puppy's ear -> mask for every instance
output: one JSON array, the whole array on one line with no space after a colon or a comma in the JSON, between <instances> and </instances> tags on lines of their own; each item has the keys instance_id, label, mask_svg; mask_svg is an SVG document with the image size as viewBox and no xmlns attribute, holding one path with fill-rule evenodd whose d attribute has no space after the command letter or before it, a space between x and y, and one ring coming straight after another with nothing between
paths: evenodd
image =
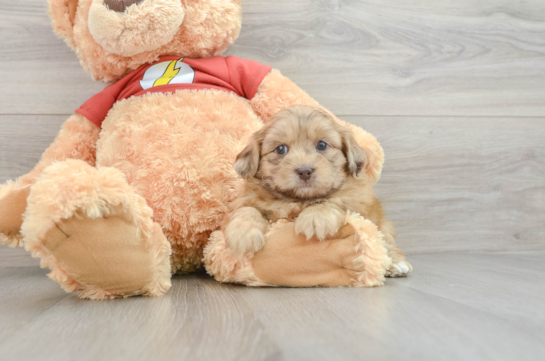
<instances>
[{"instance_id":1,"label":"puppy's ear","mask_svg":"<svg viewBox=\"0 0 545 361\"><path fill-rule=\"evenodd\" d=\"M368 162L367 154L364 149L360 147L355 138L351 130L343 127L342 128L341 134L343 142L343 148L342 150L347 160L347 170L355 177L357 177L361 171L361 170L365 168Z\"/></svg>"},{"instance_id":2,"label":"puppy's ear","mask_svg":"<svg viewBox=\"0 0 545 361\"><path fill-rule=\"evenodd\" d=\"M238 174L243 178L247 180L252 177L257 173L259 167L261 147L260 132L253 134L248 145L237 155L235 163L235 169Z\"/></svg>"}]
</instances>

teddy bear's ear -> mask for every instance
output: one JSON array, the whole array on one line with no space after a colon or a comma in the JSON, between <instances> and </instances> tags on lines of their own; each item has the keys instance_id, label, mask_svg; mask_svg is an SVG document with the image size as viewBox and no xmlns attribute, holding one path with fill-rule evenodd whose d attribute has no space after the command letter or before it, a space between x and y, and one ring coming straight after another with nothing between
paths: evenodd
<instances>
[{"instance_id":1,"label":"teddy bear's ear","mask_svg":"<svg viewBox=\"0 0 545 361\"><path fill-rule=\"evenodd\" d=\"M53 28L57 36L64 39L70 47L74 47L73 31L74 21L76 14L78 4L78 0L48 0L49 9L48 10L52 23Z\"/></svg>"}]
</instances>

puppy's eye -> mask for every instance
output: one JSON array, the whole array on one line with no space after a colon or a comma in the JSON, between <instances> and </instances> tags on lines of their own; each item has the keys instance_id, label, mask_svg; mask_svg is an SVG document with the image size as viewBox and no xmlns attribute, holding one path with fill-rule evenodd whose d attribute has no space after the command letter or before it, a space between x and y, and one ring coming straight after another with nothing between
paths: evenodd
<instances>
[{"instance_id":1,"label":"puppy's eye","mask_svg":"<svg viewBox=\"0 0 545 361\"><path fill-rule=\"evenodd\" d=\"M327 143L323 141L319 141L316 146L316 149L319 151L323 151L327 149L328 145Z\"/></svg>"},{"instance_id":2,"label":"puppy's eye","mask_svg":"<svg viewBox=\"0 0 545 361\"><path fill-rule=\"evenodd\" d=\"M275 148L276 152L280 155L285 155L288 151L288 147L285 145L280 145Z\"/></svg>"}]
</instances>

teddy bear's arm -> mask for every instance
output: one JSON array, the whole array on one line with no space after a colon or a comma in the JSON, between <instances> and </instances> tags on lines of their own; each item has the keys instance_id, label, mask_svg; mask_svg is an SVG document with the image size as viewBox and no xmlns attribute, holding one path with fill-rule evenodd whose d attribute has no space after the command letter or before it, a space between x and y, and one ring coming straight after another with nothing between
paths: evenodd
<instances>
[{"instance_id":1,"label":"teddy bear's arm","mask_svg":"<svg viewBox=\"0 0 545 361\"><path fill-rule=\"evenodd\" d=\"M282 75L279 70L273 68L265 77L259 87L257 92L251 101L252 108L262 119L265 123L278 111L288 106L296 104L301 104L313 106L320 106L317 102L288 78Z\"/></svg>"},{"instance_id":2,"label":"teddy bear's arm","mask_svg":"<svg viewBox=\"0 0 545 361\"><path fill-rule=\"evenodd\" d=\"M213 232L204 251L204 261L206 270L220 282L240 283L250 286L285 286L294 287L337 286L370 287L383 285L386 272L392 264L382 234L374 223L354 213L347 213L343 221L343 225L335 235L326 237L326 243L314 238L308 241L305 236L295 234L295 223L284 220L273 223L267 233L265 246L253 256L247 253L241 257L234 254L228 246L223 232L219 231Z\"/></svg>"},{"instance_id":3,"label":"teddy bear's arm","mask_svg":"<svg viewBox=\"0 0 545 361\"><path fill-rule=\"evenodd\" d=\"M23 220L22 215L26 208L26 200L30 192L30 188L40 176L45 168L54 162L69 159L80 159L94 166L96 153L96 144L101 129L79 114L74 114L63 124L62 128L54 141L43 154L40 160L34 169L14 182L10 181L0 186L0 243L12 246L21 246L20 228Z\"/></svg>"},{"instance_id":4,"label":"teddy bear's arm","mask_svg":"<svg viewBox=\"0 0 545 361\"><path fill-rule=\"evenodd\" d=\"M96 158L96 144L99 137L100 128L87 119L82 115L76 113L68 118L64 123L54 142L48 147L42 155L40 160L31 172L21 177L21 181L26 185L34 183L36 179L40 176L43 170L54 162L69 159L80 159L94 166Z\"/></svg>"}]
</instances>

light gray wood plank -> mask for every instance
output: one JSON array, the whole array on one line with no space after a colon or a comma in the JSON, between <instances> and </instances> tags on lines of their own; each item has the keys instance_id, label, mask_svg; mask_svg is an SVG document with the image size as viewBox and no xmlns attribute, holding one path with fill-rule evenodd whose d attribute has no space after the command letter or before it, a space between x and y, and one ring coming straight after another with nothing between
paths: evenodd
<instances>
[{"instance_id":1,"label":"light gray wood plank","mask_svg":"<svg viewBox=\"0 0 545 361\"><path fill-rule=\"evenodd\" d=\"M0 80L0 114L71 114L86 100L104 88L104 84L93 81L89 75L83 70L74 52L61 40L54 35L47 12L47 2L40 0L23 0L12 2L3 1L0 5Z\"/></svg>"},{"instance_id":2,"label":"light gray wood plank","mask_svg":"<svg viewBox=\"0 0 545 361\"><path fill-rule=\"evenodd\" d=\"M401 248L409 253L440 252L450 250L516 250L545 249L545 118L522 118L514 119L504 118L394 117L344 117L344 119L362 127L377 137L385 151L385 163L382 177L376 186L376 191L386 210L386 216L396 224Z\"/></svg>"},{"instance_id":3,"label":"light gray wood plank","mask_svg":"<svg viewBox=\"0 0 545 361\"><path fill-rule=\"evenodd\" d=\"M6 269L2 268L0 271L0 303L1 307L0 316L0 324L4 327L0 327L0 339L5 339L20 329L53 306L68 295L60 288L58 284L49 279L45 276L47 271L36 268L16 268Z\"/></svg>"},{"instance_id":4,"label":"light gray wood plank","mask_svg":"<svg viewBox=\"0 0 545 361\"><path fill-rule=\"evenodd\" d=\"M538 0L515 2L508 0L386 1L363 0L353 1L334 0L276 1L261 0L244 3L245 18L240 37L228 53L268 63L278 68L327 108L339 115L426 115L545 116L545 3Z\"/></svg>"},{"instance_id":5,"label":"light gray wood plank","mask_svg":"<svg viewBox=\"0 0 545 361\"><path fill-rule=\"evenodd\" d=\"M403 250L409 254L455 250L545 250L545 118L513 118L402 117L343 117L348 121L363 127L376 136L385 150L386 160L382 177L376 187L377 194L386 209L387 217L395 222L399 235L398 242ZM0 134L0 181L17 177L29 171L39 159L40 155L53 139L66 116L0 116L0 127L5 130ZM0 246L0 260L7 266L37 264L21 254Z\"/></svg>"},{"instance_id":6,"label":"light gray wood plank","mask_svg":"<svg viewBox=\"0 0 545 361\"><path fill-rule=\"evenodd\" d=\"M339 115L458 115L501 116L545 116L545 3L540 0L517 2L509 0L459 0L407 2L403 0L381 1L302 0L292 1L246 0L243 4L243 26L240 37L227 53L263 62L278 68L329 109ZM92 80L84 72L75 56L61 40L55 39L46 14L46 2L41 0L24 0L0 3L0 80L0 114L69 114L105 86Z\"/></svg>"},{"instance_id":7,"label":"light gray wood plank","mask_svg":"<svg viewBox=\"0 0 545 361\"><path fill-rule=\"evenodd\" d=\"M542 351L533 349L533 345L543 345L543 326L525 327L525 320L511 322L450 300L402 286L406 279L391 279L384 287L357 291L346 289L317 289L312 291L297 289L266 289L247 291L241 288L239 292L247 294L253 299L252 307L256 309L262 323L272 328L276 342L287 347L291 359L298 360L302 359L315 360L320 359L359 360L363 359L382 360L508 360L516 358L524 350L528 350L527 358L538 360ZM539 302L537 312L541 312L543 308ZM417 272L411 277L419 277Z\"/></svg>"},{"instance_id":8,"label":"light gray wood plank","mask_svg":"<svg viewBox=\"0 0 545 361\"><path fill-rule=\"evenodd\" d=\"M35 311L36 315L32 321L13 331L0 341L0 354L5 359L30 360L69 360L73 359L84 360L189 360L258 360L277 359L278 348L264 331L263 326L257 319L242 297L233 292L233 286L219 284L205 275L175 277L172 288L165 297L149 298L134 298L110 301L83 301L73 295L58 296L55 306L43 310L44 306L36 302L30 305L22 304L9 304L19 316L25 310ZM30 277L33 283L49 281L37 272L35 277ZM4 272L0 269L0 282L12 275L4 276ZM8 323L3 326L8 329L12 324Z\"/></svg>"},{"instance_id":9,"label":"light gray wood plank","mask_svg":"<svg viewBox=\"0 0 545 361\"><path fill-rule=\"evenodd\" d=\"M454 301L472 308L493 314L515 324L518 323L529 329L541 330L545 324L545 292L545 267L543 263L543 252L501 252L499 253L444 253L429 255L414 255L409 258L416 266L416 272L404 282L398 285L409 287L436 296ZM545 340L545 334L540 334L540 338Z\"/></svg>"},{"instance_id":10,"label":"light gray wood plank","mask_svg":"<svg viewBox=\"0 0 545 361\"><path fill-rule=\"evenodd\" d=\"M1 359L38 360L78 359L83 360L178 360L182 359L215 360L463 360L540 360L545 350L545 323L541 322L544 313L545 271L542 267L537 270L538 278L527 277L536 274L535 260L542 259L545 252L530 253L490 254L430 254L410 257L415 269L408 279L388 279L385 286L371 289L325 288L296 289L282 288L253 288L220 284L204 275L178 276L173 279L173 288L164 296L157 298L137 298L109 301L85 301L53 290L43 271L35 269L0 269L0 317L4 332L0 340Z\"/></svg>"},{"instance_id":11,"label":"light gray wood plank","mask_svg":"<svg viewBox=\"0 0 545 361\"><path fill-rule=\"evenodd\" d=\"M2 183L10 179L14 179L27 173L37 164L42 154L53 141L60 130L63 123L68 117L68 115L0 115L0 182Z\"/></svg>"},{"instance_id":12,"label":"light gray wood plank","mask_svg":"<svg viewBox=\"0 0 545 361\"><path fill-rule=\"evenodd\" d=\"M23 248L10 248L4 245L0 245L0 268L15 267L39 267L40 260L36 258L32 258L29 252L28 252Z\"/></svg>"}]
</instances>

